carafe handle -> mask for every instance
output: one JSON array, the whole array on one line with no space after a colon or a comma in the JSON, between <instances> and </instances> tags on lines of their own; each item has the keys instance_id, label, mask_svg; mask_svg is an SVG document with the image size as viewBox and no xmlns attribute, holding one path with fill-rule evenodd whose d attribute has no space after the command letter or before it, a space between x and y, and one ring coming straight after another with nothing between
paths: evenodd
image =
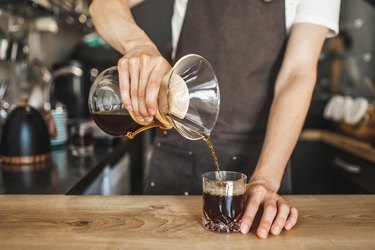
<instances>
[{"instance_id":1,"label":"carafe handle","mask_svg":"<svg viewBox=\"0 0 375 250\"><path fill-rule=\"evenodd\" d=\"M146 130L151 128L158 127L162 129L171 129L169 128L161 125L157 122L152 122L154 123L151 123L147 125L141 127L135 131L134 132L130 132L130 131L125 134L125 136L129 139L134 139L135 136L140 133Z\"/></svg>"}]
</instances>

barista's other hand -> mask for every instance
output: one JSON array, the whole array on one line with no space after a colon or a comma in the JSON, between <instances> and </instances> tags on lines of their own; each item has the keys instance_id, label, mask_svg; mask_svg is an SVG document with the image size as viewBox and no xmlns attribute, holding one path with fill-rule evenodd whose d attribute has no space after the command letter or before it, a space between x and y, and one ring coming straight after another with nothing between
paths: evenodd
<instances>
[{"instance_id":1,"label":"barista's other hand","mask_svg":"<svg viewBox=\"0 0 375 250\"><path fill-rule=\"evenodd\" d=\"M298 216L298 212L296 208L288 204L289 203L269 187L266 181L256 179L258 180L250 180L250 181L247 187L247 197L248 195L247 205L241 223L241 232L245 234L249 232L249 230L259 209L263 206L263 213L258 227L256 231L257 236L262 239L266 239L269 233L275 235L279 235L283 228L284 229L288 230L295 226Z\"/></svg>"},{"instance_id":2,"label":"barista's other hand","mask_svg":"<svg viewBox=\"0 0 375 250\"><path fill-rule=\"evenodd\" d=\"M127 109L135 114L140 121L151 121L157 110L157 100L162 78L168 73L171 68L170 64L163 58L156 48L148 46L143 47L138 47L127 52L118 62L118 68L122 101Z\"/></svg>"}]
</instances>

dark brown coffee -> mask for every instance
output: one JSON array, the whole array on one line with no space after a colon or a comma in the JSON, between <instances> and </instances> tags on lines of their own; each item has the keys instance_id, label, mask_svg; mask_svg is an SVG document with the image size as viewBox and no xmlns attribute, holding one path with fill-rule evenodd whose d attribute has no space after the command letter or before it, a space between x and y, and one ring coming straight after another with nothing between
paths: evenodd
<instances>
[{"instance_id":1,"label":"dark brown coffee","mask_svg":"<svg viewBox=\"0 0 375 250\"><path fill-rule=\"evenodd\" d=\"M134 131L141 127L141 125L137 124L132 118L127 111L120 111L116 111L96 112L92 114L92 116L98 126L105 132L111 135L116 135L114 136L123 135L130 131Z\"/></svg>"},{"instance_id":2,"label":"dark brown coffee","mask_svg":"<svg viewBox=\"0 0 375 250\"><path fill-rule=\"evenodd\" d=\"M204 137L204 140L207 144L211 152L213 158L217 173L218 173L219 179L221 182L221 173L219 164L218 160L214 147L210 138L208 137Z\"/></svg>"},{"instance_id":3,"label":"dark brown coffee","mask_svg":"<svg viewBox=\"0 0 375 250\"><path fill-rule=\"evenodd\" d=\"M240 222L244 212L245 207L245 203L244 194L232 195L220 195L214 194L207 192L203 192L203 226L207 229L212 231L221 232L240 232Z\"/></svg>"}]
</instances>

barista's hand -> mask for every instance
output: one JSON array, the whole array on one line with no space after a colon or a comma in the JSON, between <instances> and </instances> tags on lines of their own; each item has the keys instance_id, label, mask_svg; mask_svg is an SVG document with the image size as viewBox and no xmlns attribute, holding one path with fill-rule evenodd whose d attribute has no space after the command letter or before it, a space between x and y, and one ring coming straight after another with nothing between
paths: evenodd
<instances>
[{"instance_id":1,"label":"barista's hand","mask_svg":"<svg viewBox=\"0 0 375 250\"><path fill-rule=\"evenodd\" d=\"M118 62L118 66L120 85L120 89L122 97L122 101L127 109L135 114L140 121L151 121L157 110L157 99L162 79L168 72L172 68L169 64L154 47L144 46L146 47L138 47L127 52Z\"/></svg>"},{"instance_id":2,"label":"barista's hand","mask_svg":"<svg viewBox=\"0 0 375 250\"><path fill-rule=\"evenodd\" d=\"M296 208L291 206L280 196L269 187L266 182L258 179L259 180L250 181L247 187L247 193L248 197L246 210L242 218L241 227L241 232L245 234L248 233L250 228L259 209L263 206L263 213L258 227L256 233L258 237L263 239L267 238L268 234L279 235L283 228L288 230L295 226L298 216L298 212Z\"/></svg>"}]
</instances>

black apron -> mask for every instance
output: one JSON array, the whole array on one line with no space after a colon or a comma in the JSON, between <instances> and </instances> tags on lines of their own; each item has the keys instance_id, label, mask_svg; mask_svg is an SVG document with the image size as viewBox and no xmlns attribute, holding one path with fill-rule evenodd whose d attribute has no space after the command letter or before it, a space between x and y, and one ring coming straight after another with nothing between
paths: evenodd
<instances>
[{"instance_id":1,"label":"black apron","mask_svg":"<svg viewBox=\"0 0 375 250\"><path fill-rule=\"evenodd\" d=\"M211 138L217 154L221 170L230 170L243 172L250 177L255 168L261 149L265 133L266 125L273 97L274 85L284 51L286 39L284 0L275 0L269 3L261 0L243 0L239 1L217 0L189 0L176 53L176 60L185 55L191 53L198 54L204 57L211 63L218 79L220 90L221 103L218 121L211 134ZM146 174L144 190L144 194L201 194L201 174L208 171L214 171L215 167L211 153L207 145L203 140L191 141L184 138L175 129L158 133L155 140L150 165Z\"/></svg>"}]
</instances>

